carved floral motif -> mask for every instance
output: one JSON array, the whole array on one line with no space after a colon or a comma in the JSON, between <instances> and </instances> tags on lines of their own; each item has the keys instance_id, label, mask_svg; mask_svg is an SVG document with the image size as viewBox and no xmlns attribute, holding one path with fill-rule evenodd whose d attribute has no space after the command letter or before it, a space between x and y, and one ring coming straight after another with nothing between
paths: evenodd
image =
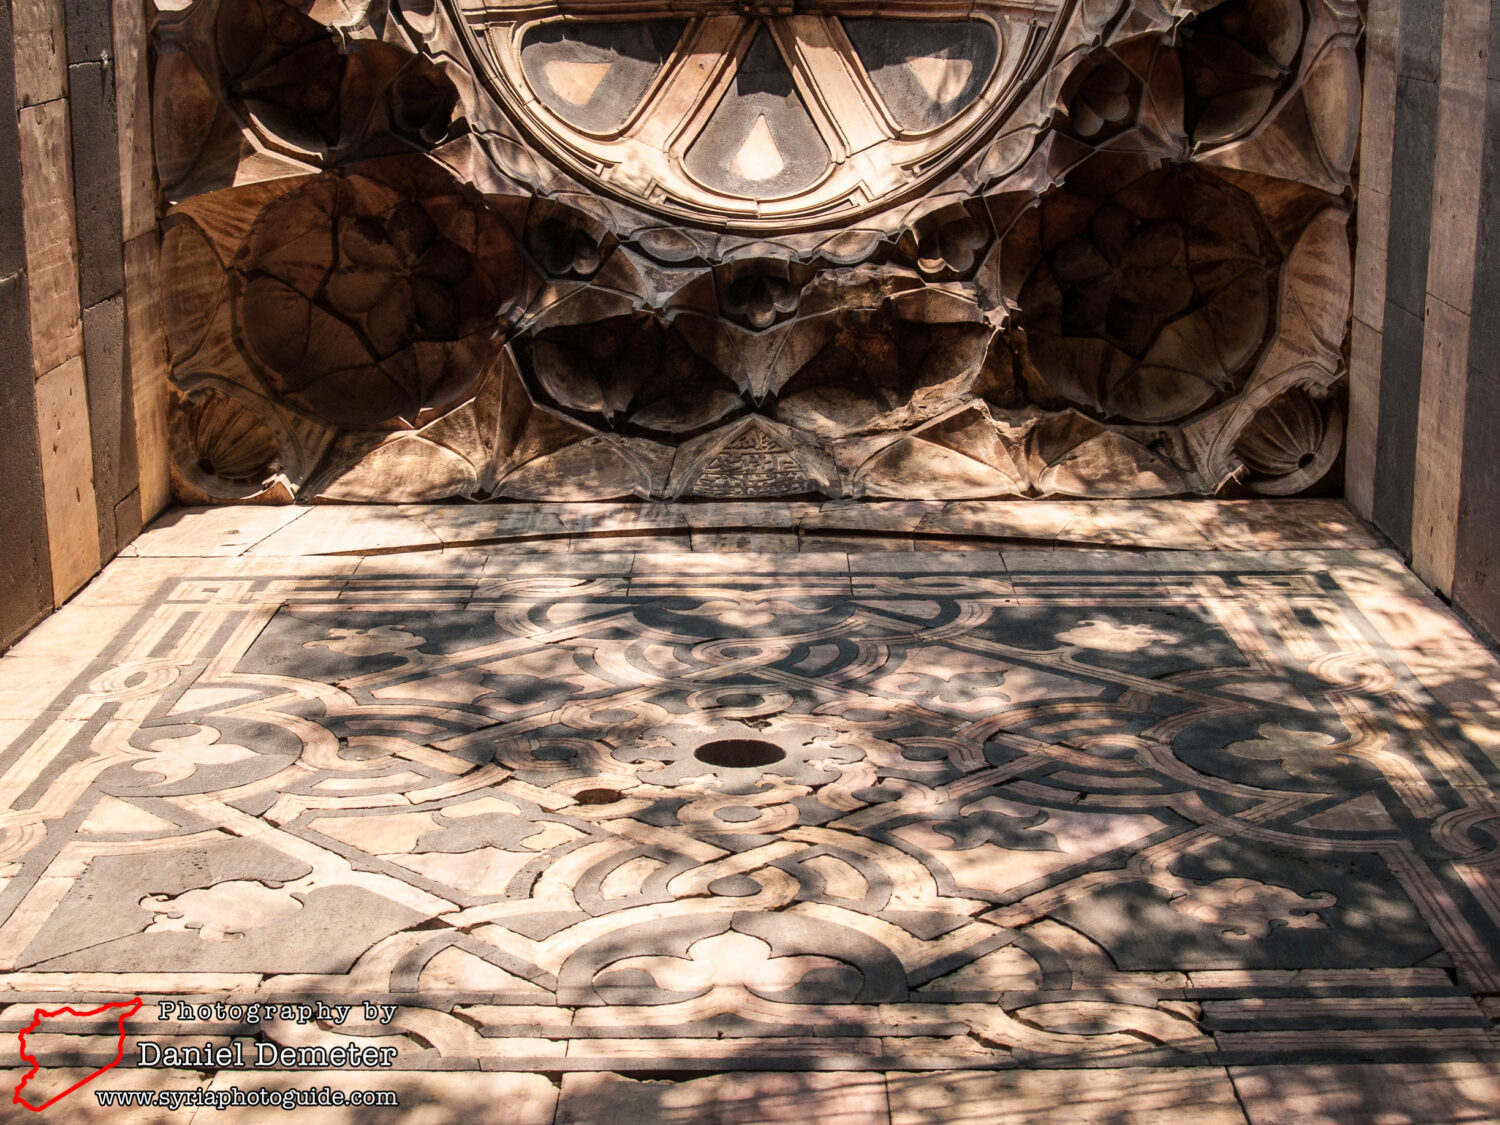
<instances>
[{"instance_id":1,"label":"carved floral motif","mask_svg":"<svg viewBox=\"0 0 1500 1125\"><path fill-rule=\"evenodd\" d=\"M1337 899L1332 893L1319 892L1303 895L1288 887L1272 885L1248 878L1223 878L1199 885L1192 885L1175 893L1168 904L1175 910L1209 926L1217 928L1223 937L1237 941L1268 937L1273 928L1324 929L1328 927L1316 911L1335 906Z\"/></svg>"}]
</instances>

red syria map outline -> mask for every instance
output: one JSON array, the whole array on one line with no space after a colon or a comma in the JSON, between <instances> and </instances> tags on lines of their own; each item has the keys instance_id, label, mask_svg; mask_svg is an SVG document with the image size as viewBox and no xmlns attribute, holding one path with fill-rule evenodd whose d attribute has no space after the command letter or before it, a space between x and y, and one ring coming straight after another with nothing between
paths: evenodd
<instances>
[{"instance_id":1,"label":"red syria map outline","mask_svg":"<svg viewBox=\"0 0 1500 1125\"><path fill-rule=\"evenodd\" d=\"M142 998L136 997L130 1001L112 1002L91 1010L80 1012L68 1006L53 1010L35 1009L32 1022L18 1033L20 1058L31 1067L22 1077L15 1088L12 1101L34 1112L42 1111L120 1063L123 1057L125 1042L125 1020L136 1013L142 1007ZM96 1016L112 1009L122 1009L117 1019L119 1034L115 1059L38 1106L24 1100L22 1092L27 1084L38 1072L41 1063L27 1052L26 1037L38 1028L44 1018L55 1018L65 1013L81 1019Z\"/></svg>"}]
</instances>

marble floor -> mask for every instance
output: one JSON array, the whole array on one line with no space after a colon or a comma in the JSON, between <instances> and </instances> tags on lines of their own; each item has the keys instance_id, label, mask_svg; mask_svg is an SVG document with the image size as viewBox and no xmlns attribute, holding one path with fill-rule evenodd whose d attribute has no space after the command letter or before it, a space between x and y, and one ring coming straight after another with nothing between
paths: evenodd
<instances>
[{"instance_id":1,"label":"marble floor","mask_svg":"<svg viewBox=\"0 0 1500 1125\"><path fill-rule=\"evenodd\" d=\"M58 1016L29 1035L38 1101L110 1063L124 1034L124 1061L63 1102L71 1120L280 1121L285 1110L103 1109L89 1091L313 1087L397 1091L400 1109L318 1110L321 1121L683 1122L755 1125L820 1118L835 1125L1500 1122L1500 669L1492 653L1337 501L1182 503L593 505L247 508L171 512L67 606L0 659L0 1063L12 1088L26 1071L16 1038L38 1010L143 999L130 1018ZM266 1046L336 1047L378 1047L389 1068L293 1070L239 1066ZM221 1058L147 1069L140 1046L231 1049Z\"/></svg>"}]
</instances>

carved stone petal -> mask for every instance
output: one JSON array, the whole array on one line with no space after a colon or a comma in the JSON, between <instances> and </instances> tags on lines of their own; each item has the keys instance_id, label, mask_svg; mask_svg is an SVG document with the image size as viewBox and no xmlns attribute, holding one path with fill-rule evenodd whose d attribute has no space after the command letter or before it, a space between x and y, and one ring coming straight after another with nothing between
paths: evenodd
<instances>
[{"instance_id":1,"label":"carved stone petal","mask_svg":"<svg viewBox=\"0 0 1500 1125\"><path fill-rule=\"evenodd\" d=\"M170 356L174 363L180 363L198 349L227 291L223 265L208 239L197 225L182 217L165 226L161 249L162 304Z\"/></svg>"},{"instance_id":2,"label":"carved stone petal","mask_svg":"<svg viewBox=\"0 0 1500 1125\"><path fill-rule=\"evenodd\" d=\"M552 112L581 129L605 134L620 127L635 109L682 34L682 22L661 20L630 23L544 23L527 30L521 50L521 64L534 92Z\"/></svg>"},{"instance_id":3,"label":"carved stone petal","mask_svg":"<svg viewBox=\"0 0 1500 1125\"><path fill-rule=\"evenodd\" d=\"M184 50L163 50L157 60L154 78L157 102L152 119L157 168L163 190L180 199L181 193L172 190L191 181L203 189L228 186L233 182L235 167L241 148L240 138L192 57Z\"/></svg>"},{"instance_id":4,"label":"carved stone petal","mask_svg":"<svg viewBox=\"0 0 1500 1125\"><path fill-rule=\"evenodd\" d=\"M595 372L578 363L575 354L557 344L545 340L537 342L531 353L533 373L542 391L554 401L565 407L591 413L604 413L604 391Z\"/></svg>"},{"instance_id":5,"label":"carved stone petal","mask_svg":"<svg viewBox=\"0 0 1500 1125\"><path fill-rule=\"evenodd\" d=\"M1339 38L1332 41L1314 64L1305 82L1304 93L1313 137L1326 167L1336 176L1348 177L1359 138L1362 89L1355 41L1351 38Z\"/></svg>"},{"instance_id":6,"label":"carved stone petal","mask_svg":"<svg viewBox=\"0 0 1500 1125\"><path fill-rule=\"evenodd\" d=\"M725 374L747 395L756 401L778 391L823 347L830 326L827 318L819 317L788 321L760 333L751 332L731 322L692 315L679 317L675 323L689 345L710 364Z\"/></svg>"},{"instance_id":7,"label":"carved stone petal","mask_svg":"<svg viewBox=\"0 0 1500 1125\"><path fill-rule=\"evenodd\" d=\"M1029 489L1023 455L1003 438L986 408L981 403L963 408L889 444L860 468L854 484L867 495L903 499L977 499L1022 495Z\"/></svg>"},{"instance_id":8,"label":"carved stone petal","mask_svg":"<svg viewBox=\"0 0 1500 1125\"><path fill-rule=\"evenodd\" d=\"M496 491L497 496L526 500L577 501L618 499L632 496L646 498L660 493L672 456L671 448L635 439L598 436L565 448L521 466L501 481Z\"/></svg>"},{"instance_id":9,"label":"carved stone petal","mask_svg":"<svg viewBox=\"0 0 1500 1125\"><path fill-rule=\"evenodd\" d=\"M715 190L752 199L770 199L809 188L827 168L830 155L768 31L762 29L741 62L731 86L686 155L684 164L691 177Z\"/></svg>"},{"instance_id":10,"label":"carved stone petal","mask_svg":"<svg viewBox=\"0 0 1500 1125\"><path fill-rule=\"evenodd\" d=\"M455 452L418 434L403 434L383 443L351 464L336 470L321 480L316 494L318 499L393 503L433 501L474 494L478 475L473 465Z\"/></svg>"},{"instance_id":11,"label":"carved stone petal","mask_svg":"<svg viewBox=\"0 0 1500 1125\"><path fill-rule=\"evenodd\" d=\"M1170 496L1183 488L1182 475L1175 467L1137 442L1077 414L1067 414L1044 421L1032 433L1030 443L1030 465L1033 482L1039 493L1081 496L1135 497Z\"/></svg>"},{"instance_id":12,"label":"carved stone petal","mask_svg":"<svg viewBox=\"0 0 1500 1125\"><path fill-rule=\"evenodd\" d=\"M1353 273L1348 234L1348 213L1340 208L1330 208L1317 216L1307 227L1287 261L1282 306L1283 338L1300 349L1331 358L1340 351L1347 331Z\"/></svg>"},{"instance_id":13,"label":"carved stone petal","mask_svg":"<svg viewBox=\"0 0 1500 1125\"><path fill-rule=\"evenodd\" d=\"M1025 344L1027 357L1046 386L1071 401L1102 412L1110 389L1126 377L1131 367L1131 358L1105 340L1094 338L1064 338L1040 331L1029 334Z\"/></svg>"},{"instance_id":14,"label":"carved stone petal","mask_svg":"<svg viewBox=\"0 0 1500 1125\"><path fill-rule=\"evenodd\" d=\"M1108 405L1111 413L1117 413L1137 421L1156 423L1180 418L1207 402L1218 389L1228 389L1230 374L1224 369L1216 343L1213 323L1204 310L1198 310L1165 326L1139 368L1111 393Z\"/></svg>"}]
</instances>

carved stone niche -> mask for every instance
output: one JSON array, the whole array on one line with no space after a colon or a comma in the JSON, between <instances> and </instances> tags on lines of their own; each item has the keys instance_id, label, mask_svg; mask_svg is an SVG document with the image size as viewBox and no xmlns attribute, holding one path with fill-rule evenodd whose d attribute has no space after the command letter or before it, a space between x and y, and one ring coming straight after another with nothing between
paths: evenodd
<instances>
[{"instance_id":1,"label":"carved stone niche","mask_svg":"<svg viewBox=\"0 0 1500 1125\"><path fill-rule=\"evenodd\" d=\"M156 151L164 200L163 271L167 334L177 396L172 440L181 494L202 501L557 499L825 496L927 498L1291 494L1316 486L1338 464L1350 290L1350 172L1358 130L1360 13L1354 0L449 0L177 0L154 19Z\"/></svg>"}]
</instances>

